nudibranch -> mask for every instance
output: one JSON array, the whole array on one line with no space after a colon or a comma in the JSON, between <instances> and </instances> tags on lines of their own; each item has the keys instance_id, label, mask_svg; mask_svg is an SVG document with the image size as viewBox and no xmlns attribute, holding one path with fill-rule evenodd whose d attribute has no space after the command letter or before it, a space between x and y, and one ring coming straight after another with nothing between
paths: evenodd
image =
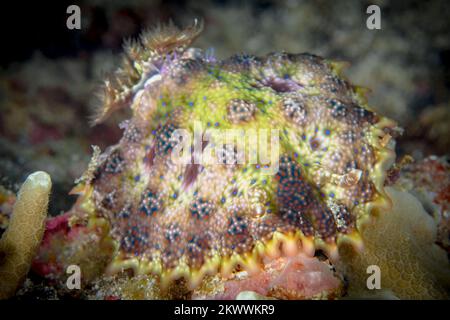
<instances>
[{"instance_id":1,"label":"nudibranch","mask_svg":"<svg viewBox=\"0 0 450 320\"><path fill-rule=\"evenodd\" d=\"M395 160L394 139L399 130L395 122L379 115L369 108L362 88L352 85L341 76L342 63L331 61L309 54L272 53L262 57L240 54L221 61L208 52L190 46L201 31L203 25L197 22L191 27L181 30L172 25L144 33L139 40L126 43L122 67L105 81L99 110L94 121L99 123L116 109L130 108L133 116L121 124L125 134L117 144L94 156L89 168L74 190L79 196L75 210L84 213L90 225L102 227L106 237L114 246L114 256L108 267L110 274L130 269L136 274L157 274L163 287L182 277L190 287L195 288L207 274L229 275L235 270L257 271L262 260L283 255L291 255L301 250L312 255L318 248L331 258L336 258L339 242L348 241L358 247L362 245L358 230L381 209L390 206L390 200L383 188L386 172ZM210 161L178 161L174 155L187 140L177 134L180 128L201 139L200 146L192 144L187 159L192 160L210 147ZM228 132L232 129L241 133L268 131L273 135L252 140L245 135L221 144L204 139L208 132ZM269 164L253 154L258 146L271 153L267 143L275 135L277 170L266 170ZM243 143L243 150L236 146Z\"/></svg>"}]
</instances>

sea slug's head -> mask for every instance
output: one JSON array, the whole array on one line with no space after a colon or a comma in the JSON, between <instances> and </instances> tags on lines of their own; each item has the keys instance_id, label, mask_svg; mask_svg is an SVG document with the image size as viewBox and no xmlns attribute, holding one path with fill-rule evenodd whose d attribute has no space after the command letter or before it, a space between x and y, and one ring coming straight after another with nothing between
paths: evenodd
<instances>
[{"instance_id":1,"label":"sea slug's head","mask_svg":"<svg viewBox=\"0 0 450 320\"><path fill-rule=\"evenodd\" d=\"M369 108L360 88L354 86L340 76L341 64L308 54L273 53L263 57L241 54L222 61L189 46L201 29L201 24L196 23L189 29L179 30L172 26L145 33L138 42L132 42L127 46L123 66L105 83L103 100L104 104L96 119L100 121L118 107L130 107L134 115L123 124L124 134L120 142L95 157L78 188L81 195L76 207L86 214L93 225L100 221L109 226L105 231L117 248L109 272L131 269L136 273L153 273L159 275L163 285L183 276L193 288L199 283L205 274L221 273L227 276L237 267L254 271L265 258L294 254L300 250L312 254L318 247L331 257L336 257L338 244L344 240L362 246L358 231L379 209L390 205L383 188L386 172L394 160L394 138L399 130L394 122L377 114ZM238 134L233 139L220 142L216 137ZM181 162L174 154L187 154Z\"/></svg>"},{"instance_id":2,"label":"sea slug's head","mask_svg":"<svg viewBox=\"0 0 450 320\"><path fill-rule=\"evenodd\" d=\"M192 27L181 30L176 27L172 22L165 26L159 25L153 29L143 32L139 40L129 40L124 43L124 53L122 59L122 66L106 79L99 94L100 105L92 120L94 124L101 122L114 111L127 106L133 98L134 94L147 82L152 82L159 78L160 74L169 66L171 61L183 55L189 46L201 32L203 28L202 21L195 20Z\"/></svg>"}]
</instances>

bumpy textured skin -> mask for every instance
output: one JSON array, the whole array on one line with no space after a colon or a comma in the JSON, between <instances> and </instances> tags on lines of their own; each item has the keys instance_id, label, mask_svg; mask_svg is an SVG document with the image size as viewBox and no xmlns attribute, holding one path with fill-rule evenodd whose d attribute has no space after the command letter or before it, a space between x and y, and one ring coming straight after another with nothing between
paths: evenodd
<instances>
[{"instance_id":1,"label":"bumpy textured skin","mask_svg":"<svg viewBox=\"0 0 450 320\"><path fill-rule=\"evenodd\" d=\"M47 173L39 171L30 175L21 187L14 207L12 216L7 229L0 240L0 299L5 299L13 296L15 292L25 278L30 268L32 260L36 254L43 236L45 227L45 221L47 214L49 195L51 188L51 181L50 177Z\"/></svg>"},{"instance_id":2,"label":"bumpy textured skin","mask_svg":"<svg viewBox=\"0 0 450 320\"><path fill-rule=\"evenodd\" d=\"M219 272L229 274L236 265L254 271L263 257L294 253L298 248L313 255L315 247L321 248L331 256L335 256L338 242L349 239L359 246L358 225L380 208L389 206L389 201L383 190L386 169L394 162L393 137L397 128L395 123L374 113L367 106L361 90L338 76L342 65L308 54L273 53L261 58L242 54L220 61L198 49L187 48L200 30L197 26L181 31L172 26L145 34L139 43L130 44L124 59L124 66L105 82L103 105L96 120L100 121L114 109L130 106L134 116L123 124L124 134L120 142L95 158L76 190L81 196L77 204L78 211L87 215L92 224L100 223L109 225L107 235L116 246L115 257L109 268L110 273L132 268L136 274L151 273L160 275L163 284L183 276L194 288L204 275ZM178 164L170 157L179 142L171 134L177 129L186 129L193 134L197 122L204 129L279 129L279 171L273 175L263 174L263 166L258 164L232 164L224 162L223 155L233 156L233 147L224 149L222 154L214 154L223 164Z\"/></svg>"}]
</instances>

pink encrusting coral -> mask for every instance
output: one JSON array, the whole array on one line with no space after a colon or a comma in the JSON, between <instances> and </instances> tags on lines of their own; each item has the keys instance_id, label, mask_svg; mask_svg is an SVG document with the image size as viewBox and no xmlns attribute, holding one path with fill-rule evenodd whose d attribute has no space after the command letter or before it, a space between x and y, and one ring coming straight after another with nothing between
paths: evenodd
<instances>
[{"instance_id":1,"label":"pink encrusting coral","mask_svg":"<svg viewBox=\"0 0 450 320\"><path fill-rule=\"evenodd\" d=\"M31 266L34 272L48 279L63 283L66 277L66 272L69 265L78 265L83 271L83 283L87 283L99 276L105 271L106 263L110 260L111 256L112 248L104 245L102 231L97 228L93 228L74 222L74 217L73 212L69 212L62 215L52 218L47 221L46 228L42 243L39 251Z\"/></svg>"},{"instance_id":2,"label":"pink encrusting coral","mask_svg":"<svg viewBox=\"0 0 450 320\"><path fill-rule=\"evenodd\" d=\"M276 259L265 264L263 271L253 274L249 274L245 272L236 275L235 279L228 280L224 280L221 286L216 284L216 292L194 292L193 299L235 299L242 291L252 291L263 296L284 299L319 299L324 298L331 299L340 296L343 290L343 281L333 271L331 266L328 262L322 261L315 257L310 257L304 253L300 253L293 257L284 257Z\"/></svg>"},{"instance_id":3,"label":"pink encrusting coral","mask_svg":"<svg viewBox=\"0 0 450 320\"><path fill-rule=\"evenodd\" d=\"M59 260L58 256L64 250L63 245L68 245L76 240L83 228L70 228L69 223L70 213L66 213L59 216L52 218L47 221L44 235L38 256L34 260L32 266L33 270L39 275L44 276L54 277L59 274L63 274L65 271L63 263Z\"/></svg>"}]
</instances>

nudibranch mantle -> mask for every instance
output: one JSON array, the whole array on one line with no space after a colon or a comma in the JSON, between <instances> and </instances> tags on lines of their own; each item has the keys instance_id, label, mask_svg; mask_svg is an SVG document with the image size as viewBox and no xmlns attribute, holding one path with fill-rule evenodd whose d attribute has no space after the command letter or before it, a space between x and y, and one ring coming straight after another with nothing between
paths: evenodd
<instances>
[{"instance_id":1,"label":"nudibranch mantle","mask_svg":"<svg viewBox=\"0 0 450 320\"><path fill-rule=\"evenodd\" d=\"M368 107L362 89L352 85L339 75L342 64L308 54L271 53L263 57L242 54L220 61L210 54L189 46L201 31L201 23L182 31L172 25L144 33L140 40L127 44L121 68L105 82L102 103L95 121L101 121L115 109L130 107L134 116L122 124L124 134L120 141L94 157L89 168L74 191L80 195L75 208L87 216L90 225L103 227L105 235L116 247L109 273L129 269L137 273L153 273L160 276L162 286L183 277L191 288L197 286L205 275L220 272L227 276L236 269L257 270L263 259L303 251L313 255L316 248L323 250L329 257L336 257L339 242L348 241L360 247L359 228L380 209L390 206L390 202L383 188L386 172L395 160L394 138L399 129L394 122L377 114ZM198 124L204 129L236 129L252 132L262 129L279 130L279 152L278 171L272 174L263 173L264 165L258 163L225 161L227 157L235 160L237 147L232 143L224 145L222 151L213 153L216 163L179 163L171 155L181 141L172 134L179 128L193 132ZM252 144L247 143L244 148L248 151ZM209 144L203 143L201 151Z\"/></svg>"}]
</instances>

